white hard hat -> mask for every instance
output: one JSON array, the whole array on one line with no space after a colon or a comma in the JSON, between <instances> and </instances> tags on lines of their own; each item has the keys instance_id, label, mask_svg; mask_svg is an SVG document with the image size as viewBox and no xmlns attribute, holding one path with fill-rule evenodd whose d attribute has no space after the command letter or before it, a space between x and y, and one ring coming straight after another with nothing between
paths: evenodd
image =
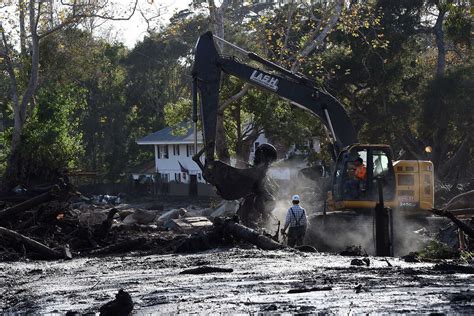
<instances>
[{"instance_id":1,"label":"white hard hat","mask_svg":"<svg viewBox=\"0 0 474 316\"><path fill-rule=\"evenodd\" d=\"M298 195L293 195L292 197L292 201L300 201L300 196Z\"/></svg>"}]
</instances>

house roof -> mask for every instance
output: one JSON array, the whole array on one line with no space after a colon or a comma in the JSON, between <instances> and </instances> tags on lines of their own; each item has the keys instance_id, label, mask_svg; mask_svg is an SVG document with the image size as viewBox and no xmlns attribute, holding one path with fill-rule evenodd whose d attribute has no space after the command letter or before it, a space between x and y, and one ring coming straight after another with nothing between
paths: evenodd
<instances>
[{"instance_id":1,"label":"house roof","mask_svg":"<svg viewBox=\"0 0 474 316\"><path fill-rule=\"evenodd\" d=\"M161 130L148 135L136 141L138 145L144 145L167 144L194 144L194 137L193 128L187 127L189 126L182 123L180 127L185 128L185 133L174 133L172 127L167 127ZM201 145L203 142L202 137L202 133L198 130L197 141Z\"/></svg>"}]
</instances>

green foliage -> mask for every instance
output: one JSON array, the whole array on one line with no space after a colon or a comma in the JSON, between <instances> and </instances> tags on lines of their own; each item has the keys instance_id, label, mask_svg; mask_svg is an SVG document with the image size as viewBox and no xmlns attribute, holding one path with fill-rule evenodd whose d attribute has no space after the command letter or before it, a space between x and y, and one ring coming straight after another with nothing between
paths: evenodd
<instances>
[{"instance_id":1,"label":"green foliage","mask_svg":"<svg viewBox=\"0 0 474 316\"><path fill-rule=\"evenodd\" d=\"M423 260L430 259L457 259L460 255L459 251L456 251L452 249L445 244L435 240L431 240L419 253L419 257Z\"/></svg>"},{"instance_id":2,"label":"green foliage","mask_svg":"<svg viewBox=\"0 0 474 316\"><path fill-rule=\"evenodd\" d=\"M31 116L25 127L24 138L21 148L21 154L28 163L28 165L23 166L25 172L31 177L37 177L43 179L50 179L54 172L66 167L71 169L75 168L80 164L84 151L82 145L82 134L79 129L79 121L77 117L77 112L86 107L85 98L85 91L77 86L69 85L67 86L51 86L39 90L36 110Z\"/></svg>"},{"instance_id":3,"label":"green foliage","mask_svg":"<svg viewBox=\"0 0 474 316\"><path fill-rule=\"evenodd\" d=\"M470 11L470 5L466 3L467 4L455 6L451 7L450 13L446 20L446 33L449 38L456 44L462 44L470 47L471 43L471 30L472 26L471 21L472 17Z\"/></svg>"},{"instance_id":4,"label":"green foliage","mask_svg":"<svg viewBox=\"0 0 474 316\"><path fill-rule=\"evenodd\" d=\"M451 159L465 138L472 137L474 69L470 56L470 24L469 7L466 2L445 1L447 14L444 22L447 70L443 76L436 76L437 50L433 35L426 32L427 9L436 12L435 1L411 0L378 0L374 1L352 1L345 5L338 23L325 40L316 50L304 58L299 55L309 39L314 38L328 22L332 12L319 4L304 5L298 2L282 6L265 3L232 1L225 16L226 39L288 68L298 60L301 64L298 70L315 80L316 85L328 91L343 103L353 122L361 142L390 144L399 158L420 158L420 149L432 144L436 152L433 158L436 167ZM105 172L110 180L117 181L125 169L152 159L153 151L136 144L136 140L167 125L179 127L181 122L189 122L191 118L191 81L192 51L198 37L210 27L208 15L184 10L173 15L171 24L149 35L129 51L122 45L96 39L88 32L75 27L67 28L43 39L40 46L41 66L39 94L36 100L38 107L26 126L22 153L31 161L26 171L38 175L47 168L55 169L61 166ZM229 106L224 113L226 137L232 153L245 156L253 139L264 130L271 142L286 146L294 144L301 145L310 137L319 136L325 149L327 141L321 120L275 96L252 87L243 98ZM0 170L5 164L12 124L10 83L3 63L0 64L0 136L4 145L0 151ZM243 81L223 75L220 100L225 101L242 89ZM474 166L474 147L471 140L465 162L466 166ZM329 150L317 155L309 151L310 161L329 160ZM17 73L20 86L25 86L30 65ZM233 49L226 47L225 53L243 57ZM205 8L204 1L193 1L196 7ZM437 147L434 142L444 144Z\"/></svg>"},{"instance_id":5,"label":"green foliage","mask_svg":"<svg viewBox=\"0 0 474 316\"><path fill-rule=\"evenodd\" d=\"M173 133L176 135L181 135L185 134L190 127L190 123L192 120L191 116L192 108L192 101L187 99L181 98L177 102L173 103L169 103L165 105L164 110L164 116L166 125L173 127Z\"/></svg>"}]
</instances>

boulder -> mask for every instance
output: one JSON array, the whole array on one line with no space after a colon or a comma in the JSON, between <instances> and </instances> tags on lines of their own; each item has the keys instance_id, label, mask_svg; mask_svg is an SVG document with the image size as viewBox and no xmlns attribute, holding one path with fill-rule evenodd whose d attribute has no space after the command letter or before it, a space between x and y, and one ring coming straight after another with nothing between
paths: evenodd
<instances>
[{"instance_id":1,"label":"boulder","mask_svg":"<svg viewBox=\"0 0 474 316\"><path fill-rule=\"evenodd\" d=\"M173 209L164 213L155 220L158 222L165 223L172 219L177 219L183 216L187 213L187 210L183 208L178 208L180 209Z\"/></svg>"},{"instance_id":2,"label":"boulder","mask_svg":"<svg viewBox=\"0 0 474 316\"><path fill-rule=\"evenodd\" d=\"M123 223L129 225L135 224L146 225L147 225L155 221L156 216L156 212L141 209L137 209L136 211L129 215L124 218Z\"/></svg>"},{"instance_id":3,"label":"boulder","mask_svg":"<svg viewBox=\"0 0 474 316\"><path fill-rule=\"evenodd\" d=\"M78 219L81 226L89 227L97 225L99 225L104 222L107 218L107 213L109 213L105 210L96 210L94 211L84 212L79 215Z\"/></svg>"},{"instance_id":4,"label":"boulder","mask_svg":"<svg viewBox=\"0 0 474 316\"><path fill-rule=\"evenodd\" d=\"M239 201L235 200L229 201L225 200L221 202L211 214L210 216L214 218L219 217L231 217L235 215L238 209L240 204Z\"/></svg>"}]
</instances>

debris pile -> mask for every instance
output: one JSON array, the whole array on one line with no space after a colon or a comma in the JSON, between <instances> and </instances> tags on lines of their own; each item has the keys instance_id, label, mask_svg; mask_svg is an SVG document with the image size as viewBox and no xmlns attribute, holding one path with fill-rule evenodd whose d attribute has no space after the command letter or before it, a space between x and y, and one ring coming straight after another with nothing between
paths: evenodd
<instances>
[{"instance_id":1,"label":"debris pile","mask_svg":"<svg viewBox=\"0 0 474 316\"><path fill-rule=\"evenodd\" d=\"M0 261L17 260L22 258L37 259L70 259L75 256L86 255L98 255L136 251L149 251L153 253L184 252L197 251L225 245L233 245L239 242L251 243L263 249L280 249L282 245L256 231L241 225L235 215L239 207L238 201L223 201L214 208L190 206L183 208L164 209L163 205L125 205L121 197L108 196L84 197L67 183L53 186L47 191L15 205L8 202L4 203L0 212Z\"/></svg>"}]
</instances>

